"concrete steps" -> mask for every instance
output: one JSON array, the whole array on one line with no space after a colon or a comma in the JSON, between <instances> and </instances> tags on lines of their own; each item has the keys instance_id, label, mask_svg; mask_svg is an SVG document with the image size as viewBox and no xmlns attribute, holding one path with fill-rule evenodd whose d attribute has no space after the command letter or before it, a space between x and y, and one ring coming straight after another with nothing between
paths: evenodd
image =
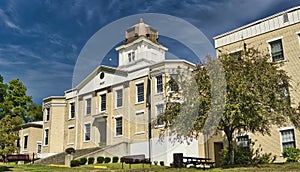
<instances>
[{"instance_id":1,"label":"concrete steps","mask_svg":"<svg viewBox=\"0 0 300 172\"><path fill-rule=\"evenodd\" d=\"M68 154L64 152L63 152L61 153L60 153L50 156L46 158L40 159L36 161L35 160L35 164L64 164L65 162L65 156ZM76 150L76 151L73 155L74 159L81 157L92 152L94 152L104 148L105 147L93 147L95 148L80 149Z\"/></svg>"}]
</instances>

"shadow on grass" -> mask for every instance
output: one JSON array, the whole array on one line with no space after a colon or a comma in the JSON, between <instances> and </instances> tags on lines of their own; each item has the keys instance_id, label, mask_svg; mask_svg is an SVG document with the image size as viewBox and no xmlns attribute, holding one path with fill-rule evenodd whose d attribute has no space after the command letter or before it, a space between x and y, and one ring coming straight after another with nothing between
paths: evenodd
<instances>
[{"instance_id":1,"label":"shadow on grass","mask_svg":"<svg viewBox=\"0 0 300 172\"><path fill-rule=\"evenodd\" d=\"M2 166L1 164L0 168L0 172L5 171L13 171L11 170L9 169L14 167L12 167Z\"/></svg>"}]
</instances>

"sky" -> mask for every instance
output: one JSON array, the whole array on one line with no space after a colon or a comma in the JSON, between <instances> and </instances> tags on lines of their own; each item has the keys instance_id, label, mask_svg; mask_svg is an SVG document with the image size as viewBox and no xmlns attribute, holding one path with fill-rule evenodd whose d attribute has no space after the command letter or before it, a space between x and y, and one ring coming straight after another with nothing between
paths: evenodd
<instances>
[{"instance_id":1,"label":"sky","mask_svg":"<svg viewBox=\"0 0 300 172\"><path fill-rule=\"evenodd\" d=\"M65 90L71 89L72 85L72 77L75 64L81 50L89 39L99 30L105 26L117 20L127 16L145 13L157 13L166 14L181 18L185 20L193 25L203 32L213 45L213 37L249 23L299 5L300 5L300 0L157 0L153 1L147 0L29 0L0 0L0 75L3 76L6 83L15 78L19 78L27 88L27 94L33 97L34 102L38 104L42 103L42 99L51 96L63 96ZM165 39L164 45L169 48L169 51L181 55L178 51L180 46L175 42L169 41ZM112 53L110 59L117 58L116 54ZM117 65L113 60L111 66Z\"/></svg>"}]
</instances>

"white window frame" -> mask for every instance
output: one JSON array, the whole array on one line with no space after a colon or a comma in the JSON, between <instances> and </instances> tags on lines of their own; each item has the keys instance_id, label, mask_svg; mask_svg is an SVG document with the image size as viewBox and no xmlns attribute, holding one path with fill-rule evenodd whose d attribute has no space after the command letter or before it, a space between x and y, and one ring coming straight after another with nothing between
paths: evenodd
<instances>
[{"instance_id":1,"label":"white window frame","mask_svg":"<svg viewBox=\"0 0 300 172\"><path fill-rule=\"evenodd\" d=\"M242 147L249 147L250 145L250 137L248 133L243 133L241 134L236 134L235 137L237 145L239 145L240 142L238 141L238 137L248 137L247 144L247 146L242 145Z\"/></svg>"},{"instance_id":2,"label":"white window frame","mask_svg":"<svg viewBox=\"0 0 300 172\"><path fill-rule=\"evenodd\" d=\"M163 103L157 103L155 106L155 113L157 121L158 123L158 117L162 115L161 113L163 113L165 106L165 104ZM165 125L163 124L157 124L156 122L155 127L158 128L162 127ZM162 110L159 115L158 112L159 114L158 110L158 106L162 107Z\"/></svg>"},{"instance_id":3,"label":"white window frame","mask_svg":"<svg viewBox=\"0 0 300 172\"><path fill-rule=\"evenodd\" d=\"M84 98L85 104L85 109L84 107L85 113L83 113L87 116L90 116L92 112L92 96L89 96ZM88 113L88 103L87 105L88 101L87 103L88 99L90 99L90 113Z\"/></svg>"},{"instance_id":4,"label":"white window frame","mask_svg":"<svg viewBox=\"0 0 300 172\"><path fill-rule=\"evenodd\" d=\"M270 59L270 61L273 62L277 63L278 62L282 62L286 61L286 59L284 55L284 49L282 39L283 41L283 36L279 36L281 37L274 38L266 41L268 44ZM281 40L283 55L283 60L273 61L272 52L271 43L276 41L280 40Z\"/></svg>"},{"instance_id":5,"label":"white window frame","mask_svg":"<svg viewBox=\"0 0 300 172\"><path fill-rule=\"evenodd\" d=\"M295 148L297 145L296 144L296 140L295 127L294 126L291 126L287 127L283 127L278 129L279 133L280 139L281 152L283 152L283 149L282 136L281 132L283 131L292 130L294 131L294 138Z\"/></svg>"},{"instance_id":6,"label":"white window frame","mask_svg":"<svg viewBox=\"0 0 300 172\"><path fill-rule=\"evenodd\" d=\"M85 122L84 125L84 142L90 142L91 140L91 133L92 127L91 126L91 122ZM86 139L86 132L87 134L86 129L86 125L89 125L90 129L89 134L89 140Z\"/></svg>"},{"instance_id":7,"label":"white window frame","mask_svg":"<svg viewBox=\"0 0 300 172\"><path fill-rule=\"evenodd\" d=\"M163 76L161 73L159 76L158 74L155 78L155 92L156 94L160 94L163 93L164 90L163 85ZM158 79L156 78L161 77L161 86L162 88L161 92L158 92Z\"/></svg>"},{"instance_id":8,"label":"white window frame","mask_svg":"<svg viewBox=\"0 0 300 172\"><path fill-rule=\"evenodd\" d=\"M297 35L299 44L300 46L300 31L299 31L295 33ZM297 57L300 58L300 56Z\"/></svg>"},{"instance_id":9,"label":"white window frame","mask_svg":"<svg viewBox=\"0 0 300 172\"><path fill-rule=\"evenodd\" d=\"M114 133L115 137L122 137L123 135L123 125L124 127L123 123L124 119L123 121L123 115L118 115L114 117L114 124L115 122L114 126L115 132L114 131L115 135ZM118 135L117 132L117 119L120 119L118 118L122 118L122 122L121 125L122 123L121 129L122 127L122 134Z\"/></svg>"},{"instance_id":10,"label":"white window frame","mask_svg":"<svg viewBox=\"0 0 300 172\"><path fill-rule=\"evenodd\" d=\"M115 91L115 109L122 108L123 106L123 96L124 98L123 94L124 96L124 91L122 87L118 88L116 88ZM118 106L118 91L121 91L122 92L121 97L121 106Z\"/></svg>"},{"instance_id":11,"label":"white window frame","mask_svg":"<svg viewBox=\"0 0 300 172\"><path fill-rule=\"evenodd\" d=\"M136 111L135 113L137 116L142 115L144 115L144 112L146 111L142 110L138 110L140 111Z\"/></svg>"},{"instance_id":12,"label":"white window frame","mask_svg":"<svg viewBox=\"0 0 300 172\"><path fill-rule=\"evenodd\" d=\"M101 93L99 96L99 112L106 112L107 108L107 93L105 92L106 93ZM102 108L102 102L103 104L102 100L102 96L104 96L105 94L105 106L103 111Z\"/></svg>"},{"instance_id":13,"label":"white window frame","mask_svg":"<svg viewBox=\"0 0 300 172\"><path fill-rule=\"evenodd\" d=\"M23 137L23 151L27 151L28 149L28 148L29 134L24 134ZM27 141L26 148L25 147L25 137L27 137Z\"/></svg>"},{"instance_id":14,"label":"white window frame","mask_svg":"<svg viewBox=\"0 0 300 172\"><path fill-rule=\"evenodd\" d=\"M75 101L71 101L69 104L70 108L69 109L69 119L74 119L76 114L76 110L75 109L76 109L76 105ZM71 114L72 113L72 109L71 111L72 107L71 104L74 104L74 116L73 118Z\"/></svg>"},{"instance_id":15,"label":"white window frame","mask_svg":"<svg viewBox=\"0 0 300 172\"><path fill-rule=\"evenodd\" d=\"M36 152L39 154L43 153L42 152L42 142L41 141L37 141L37 147ZM39 150L39 145L41 149L40 148L40 153Z\"/></svg>"},{"instance_id":16,"label":"white window frame","mask_svg":"<svg viewBox=\"0 0 300 172\"><path fill-rule=\"evenodd\" d=\"M49 144L49 139L50 141L49 137L50 138L49 136L49 132L50 132L49 128L45 128L44 131L44 139L43 137L44 142L44 146L48 146ZM46 142L46 129L48 131L47 140L47 145Z\"/></svg>"},{"instance_id":17,"label":"white window frame","mask_svg":"<svg viewBox=\"0 0 300 172\"><path fill-rule=\"evenodd\" d=\"M46 110L45 118L45 122L51 121L50 120L51 111L50 107L47 107Z\"/></svg>"},{"instance_id":18,"label":"white window frame","mask_svg":"<svg viewBox=\"0 0 300 172\"><path fill-rule=\"evenodd\" d=\"M136 104L141 104L145 102L145 85L144 81L139 81L141 82L137 82L135 83L136 95ZM138 85L141 85L139 84L143 84L143 101L140 101L139 103L138 98Z\"/></svg>"},{"instance_id":19,"label":"white window frame","mask_svg":"<svg viewBox=\"0 0 300 172\"><path fill-rule=\"evenodd\" d=\"M135 51L129 51L131 52L127 52L127 56L128 60L129 63L135 61Z\"/></svg>"}]
</instances>

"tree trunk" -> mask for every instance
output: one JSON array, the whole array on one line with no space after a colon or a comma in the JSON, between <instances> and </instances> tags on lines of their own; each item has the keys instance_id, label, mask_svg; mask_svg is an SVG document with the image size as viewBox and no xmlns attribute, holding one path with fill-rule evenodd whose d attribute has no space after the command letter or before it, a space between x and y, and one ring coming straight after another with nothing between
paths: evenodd
<instances>
[{"instance_id":1,"label":"tree trunk","mask_svg":"<svg viewBox=\"0 0 300 172\"><path fill-rule=\"evenodd\" d=\"M230 131L230 129L226 129L228 130L224 130L227 137L228 145L228 165L232 165L235 164L234 156L234 152L233 137L233 132Z\"/></svg>"},{"instance_id":2,"label":"tree trunk","mask_svg":"<svg viewBox=\"0 0 300 172\"><path fill-rule=\"evenodd\" d=\"M228 140L229 147L228 150L229 148L228 152L229 150L228 154L229 158L228 156L228 164L231 165L235 164L234 155L234 147L232 139L233 138L229 139Z\"/></svg>"}]
</instances>

